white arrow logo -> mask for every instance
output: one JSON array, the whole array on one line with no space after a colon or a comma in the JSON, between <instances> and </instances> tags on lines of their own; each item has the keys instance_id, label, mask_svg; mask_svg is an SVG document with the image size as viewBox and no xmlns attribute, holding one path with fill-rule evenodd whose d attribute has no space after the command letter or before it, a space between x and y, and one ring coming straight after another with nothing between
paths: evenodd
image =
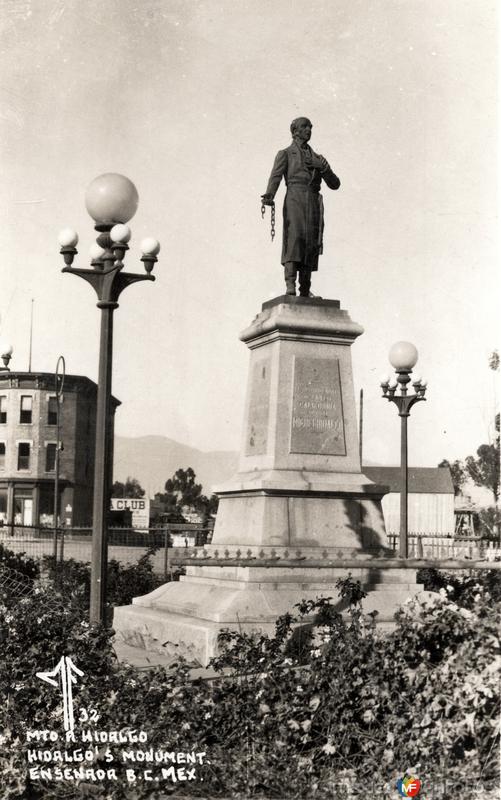
<instances>
[{"instance_id":1,"label":"white arrow logo","mask_svg":"<svg viewBox=\"0 0 501 800\"><path fill-rule=\"evenodd\" d=\"M53 670L45 672L37 672L36 676L42 680L56 687L60 688L63 699L63 723L65 731L73 732L74 728L74 720L73 703L72 686L77 683L77 676L83 677L84 673L74 665L70 657L64 655Z\"/></svg>"}]
</instances>

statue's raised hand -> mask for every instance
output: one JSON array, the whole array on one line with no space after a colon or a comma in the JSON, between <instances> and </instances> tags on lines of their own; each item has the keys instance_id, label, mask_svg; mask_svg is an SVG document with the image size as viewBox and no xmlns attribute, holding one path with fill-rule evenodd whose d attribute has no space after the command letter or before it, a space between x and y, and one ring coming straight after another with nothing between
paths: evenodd
<instances>
[{"instance_id":1,"label":"statue's raised hand","mask_svg":"<svg viewBox=\"0 0 501 800\"><path fill-rule=\"evenodd\" d=\"M318 169L323 173L324 172L330 169L329 165L326 159L321 155L315 154L313 158L313 166Z\"/></svg>"}]
</instances>

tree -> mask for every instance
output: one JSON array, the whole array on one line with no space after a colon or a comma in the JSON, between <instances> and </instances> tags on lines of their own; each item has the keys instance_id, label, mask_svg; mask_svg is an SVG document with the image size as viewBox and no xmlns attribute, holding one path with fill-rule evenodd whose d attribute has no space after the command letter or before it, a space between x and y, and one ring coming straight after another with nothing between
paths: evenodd
<instances>
[{"instance_id":1,"label":"tree","mask_svg":"<svg viewBox=\"0 0 501 800\"><path fill-rule=\"evenodd\" d=\"M206 495L201 495L197 503L196 507L196 511L202 515L205 523L208 521L209 517L217 514L219 499L217 495L213 494L209 497L205 496Z\"/></svg>"},{"instance_id":2,"label":"tree","mask_svg":"<svg viewBox=\"0 0 501 800\"><path fill-rule=\"evenodd\" d=\"M127 476L125 483L118 481L114 482L112 487L111 494L112 497L118 497L141 498L145 495L145 491L141 486L138 480Z\"/></svg>"},{"instance_id":3,"label":"tree","mask_svg":"<svg viewBox=\"0 0 501 800\"><path fill-rule=\"evenodd\" d=\"M208 499L208 509L207 507L208 514L215 515L217 514L219 502L219 497L213 493Z\"/></svg>"},{"instance_id":4,"label":"tree","mask_svg":"<svg viewBox=\"0 0 501 800\"><path fill-rule=\"evenodd\" d=\"M178 469L171 479L167 480L165 484L165 492L156 494L155 499L163 504L169 522L183 521L182 509L186 506L202 514L206 517L217 512L218 500L217 496L213 495L209 498L202 493L202 485L196 482L196 475L192 467Z\"/></svg>"},{"instance_id":5,"label":"tree","mask_svg":"<svg viewBox=\"0 0 501 800\"><path fill-rule=\"evenodd\" d=\"M165 484L165 493L156 493L155 498L163 504L167 521L172 522L181 522L185 521L181 511L184 506L196 507L202 496L202 485L196 483L196 476L194 471L190 466L186 469L180 468L175 473L172 478L168 479Z\"/></svg>"},{"instance_id":6,"label":"tree","mask_svg":"<svg viewBox=\"0 0 501 800\"><path fill-rule=\"evenodd\" d=\"M494 371L498 371L500 368L500 358L499 353L496 349L491 355L489 358L489 365L490 369Z\"/></svg>"},{"instance_id":7,"label":"tree","mask_svg":"<svg viewBox=\"0 0 501 800\"><path fill-rule=\"evenodd\" d=\"M462 462L458 460L451 462L444 458L438 465L438 467L449 468L453 484L455 497L461 494L462 488L467 479L467 475L465 472L465 468Z\"/></svg>"},{"instance_id":8,"label":"tree","mask_svg":"<svg viewBox=\"0 0 501 800\"><path fill-rule=\"evenodd\" d=\"M187 506L195 507L202 494L202 485L195 482L196 476L194 471L190 466L186 470L181 468L177 470L173 477L165 482L165 493L176 499L175 500L178 507Z\"/></svg>"},{"instance_id":9,"label":"tree","mask_svg":"<svg viewBox=\"0 0 501 800\"><path fill-rule=\"evenodd\" d=\"M477 450L477 457L467 456L465 463L467 473L476 485L485 487L492 491L496 506L499 498L500 482L500 416L498 412L495 418L495 438L494 443L481 445Z\"/></svg>"},{"instance_id":10,"label":"tree","mask_svg":"<svg viewBox=\"0 0 501 800\"><path fill-rule=\"evenodd\" d=\"M501 524L501 513L499 509L494 506L490 506L480 510L477 515L478 525L483 538L497 539L499 528Z\"/></svg>"}]
</instances>

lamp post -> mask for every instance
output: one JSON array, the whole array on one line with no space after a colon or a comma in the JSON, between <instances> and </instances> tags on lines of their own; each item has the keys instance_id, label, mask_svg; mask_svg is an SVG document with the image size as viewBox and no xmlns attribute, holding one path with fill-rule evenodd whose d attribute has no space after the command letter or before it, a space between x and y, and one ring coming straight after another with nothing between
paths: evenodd
<instances>
[{"instance_id":1,"label":"lamp post","mask_svg":"<svg viewBox=\"0 0 501 800\"><path fill-rule=\"evenodd\" d=\"M88 187L85 198L87 211L93 219L98 236L90 252L92 269L73 268L72 264L77 251L78 235L71 229L65 229L60 233L59 242L66 267L62 271L78 276L90 283L96 292L98 300L97 306L101 311L96 427L91 574L90 621L97 624L105 621L107 554L107 519L109 507L110 473L112 453L112 423L111 404L113 329L113 312L118 306L118 298L126 288L136 282L156 280L151 274L160 246L156 239L148 238L141 242L142 260L146 271L144 275L123 272L123 259L128 248L131 232L126 224L136 212L138 203L138 193L133 183L123 175L108 173L96 178Z\"/></svg>"},{"instance_id":2,"label":"lamp post","mask_svg":"<svg viewBox=\"0 0 501 800\"><path fill-rule=\"evenodd\" d=\"M390 348L389 359L397 374L396 380L385 376L381 381L381 387L383 391L383 397L396 404L401 421L401 478L400 513L399 557L408 558L408 452L407 419L414 404L425 399L427 382L415 377L413 381L413 386L416 393L411 395L407 395L407 384L411 382L411 373L418 359L418 352L414 345L408 342L398 342ZM395 393L400 386L400 394Z\"/></svg>"},{"instance_id":3,"label":"lamp post","mask_svg":"<svg viewBox=\"0 0 501 800\"><path fill-rule=\"evenodd\" d=\"M60 461L60 413L63 389L64 389L65 369L65 360L63 356L60 356L57 362L55 376L56 410L56 450L55 455L54 504L54 517L53 521L54 527L54 540L53 544L54 570L56 575L57 563L58 516L59 504L59 483Z\"/></svg>"}]
</instances>

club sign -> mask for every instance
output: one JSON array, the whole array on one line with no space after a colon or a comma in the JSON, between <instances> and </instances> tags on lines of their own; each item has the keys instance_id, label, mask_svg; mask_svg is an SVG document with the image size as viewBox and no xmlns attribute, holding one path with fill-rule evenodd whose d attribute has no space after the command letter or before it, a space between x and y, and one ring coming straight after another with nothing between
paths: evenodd
<instances>
[{"instance_id":1,"label":"club sign","mask_svg":"<svg viewBox=\"0 0 501 800\"><path fill-rule=\"evenodd\" d=\"M111 498L110 505L111 511L131 511L132 515L132 525L134 528L147 529L149 526L150 506L150 502L149 498L133 498L122 497L118 498Z\"/></svg>"}]
</instances>

